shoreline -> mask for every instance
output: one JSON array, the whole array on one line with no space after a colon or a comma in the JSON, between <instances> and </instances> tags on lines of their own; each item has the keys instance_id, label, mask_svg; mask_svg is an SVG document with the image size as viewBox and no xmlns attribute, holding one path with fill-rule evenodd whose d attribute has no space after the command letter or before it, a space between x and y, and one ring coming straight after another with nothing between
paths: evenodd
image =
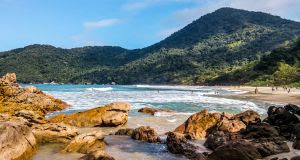
<instances>
[{"instance_id":1,"label":"shoreline","mask_svg":"<svg viewBox=\"0 0 300 160\"><path fill-rule=\"evenodd\" d=\"M239 94L225 95L220 96L222 97L235 99L246 100L252 100L264 102L280 104L291 104L300 105L300 89L292 88L290 92L291 93L289 93L282 88L281 87L276 90L272 91L272 87L257 87L259 93L255 94L254 91L256 87L246 86L239 86L241 87L233 86L222 86L221 89L232 91L235 90L245 91L246 93Z\"/></svg>"}]
</instances>

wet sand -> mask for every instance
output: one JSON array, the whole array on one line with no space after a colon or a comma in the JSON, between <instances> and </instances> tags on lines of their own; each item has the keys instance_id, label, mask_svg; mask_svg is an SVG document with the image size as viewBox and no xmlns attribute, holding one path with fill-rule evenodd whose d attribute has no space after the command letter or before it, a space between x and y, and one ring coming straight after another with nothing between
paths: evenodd
<instances>
[{"instance_id":1,"label":"wet sand","mask_svg":"<svg viewBox=\"0 0 300 160\"><path fill-rule=\"evenodd\" d=\"M281 87L276 90L272 91L272 87L257 87L258 89L258 94L255 94L254 91L256 87L243 86L239 87L229 86L225 86L220 88L230 90L239 90L247 92L247 93L235 95L227 95L223 97L235 99L250 100L255 100L260 101L273 103L280 104L289 104L287 103L293 104L300 105L300 89L292 88L290 92L291 93L289 93Z\"/></svg>"}]
</instances>

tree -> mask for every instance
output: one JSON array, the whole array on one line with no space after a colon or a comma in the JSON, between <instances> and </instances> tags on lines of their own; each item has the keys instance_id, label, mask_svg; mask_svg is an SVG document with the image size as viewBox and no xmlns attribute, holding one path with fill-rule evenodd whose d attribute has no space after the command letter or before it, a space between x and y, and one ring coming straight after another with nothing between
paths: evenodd
<instances>
[{"instance_id":1,"label":"tree","mask_svg":"<svg viewBox=\"0 0 300 160\"><path fill-rule=\"evenodd\" d=\"M297 68L284 63L280 62L278 68L278 69L275 73L274 71L273 78L276 86L277 85L286 85L294 82L299 74Z\"/></svg>"}]
</instances>

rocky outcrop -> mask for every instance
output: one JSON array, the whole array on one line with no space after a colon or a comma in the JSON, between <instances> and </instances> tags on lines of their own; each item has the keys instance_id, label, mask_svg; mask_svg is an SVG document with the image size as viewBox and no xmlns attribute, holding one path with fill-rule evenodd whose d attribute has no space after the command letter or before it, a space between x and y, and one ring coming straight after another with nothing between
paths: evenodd
<instances>
[{"instance_id":1,"label":"rocky outcrop","mask_svg":"<svg viewBox=\"0 0 300 160\"><path fill-rule=\"evenodd\" d=\"M130 104L125 102L115 102L102 107L98 107L93 109L82 112L79 112L67 115L68 114L61 114L51 118L49 121L55 123L63 122L70 125L80 127L113 127L123 125L128 121L128 112L130 109Z\"/></svg>"},{"instance_id":2,"label":"rocky outcrop","mask_svg":"<svg viewBox=\"0 0 300 160\"><path fill-rule=\"evenodd\" d=\"M95 151L88 154L80 158L79 160L115 160L115 159L104 151L102 150L97 150L99 151Z\"/></svg>"},{"instance_id":3,"label":"rocky outcrop","mask_svg":"<svg viewBox=\"0 0 300 160\"><path fill-rule=\"evenodd\" d=\"M300 108L297 106L289 104L283 107L277 107L273 106L269 107L268 112L268 117L263 121L277 127L280 135L284 136L286 139L291 140L292 140L295 135L294 129L296 125L300 123L300 116L299 112Z\"/></svg>"},{"instance_id":4,"label":"rocky outcrop","mask_svg":"<svg viewBox=\"0 0 300 160\"><path fill-rule=\"evenodd\" d=\"M138 110L138 112L140 112L148 114L155 115L155 113L159 112L168 113L175 113L175 111L166 109L161 109L155 108L145 107Z\"/></svg>"},{"instance_id":5,"label":"rocky outcrop","mask_svg":"<svg viewBox=\"0 0 300 160\"><path fill-rule=\"evenodd\" d=\"M115 135L123 135L132 136L133 132L134 134L134 129L130 128L126 128L124 129L119 129L116 133L115 131Z\"/></svg>"},{"instance_id":6,"label":"rocky outcrop","mask_svg":"<svg viewBox=\"0 0 300 160\"><path fill-rule=\"evenodd\" d=\"M36 140L34 136L29 127L23 124L15 122L11 122L7 121L9 122L0 122L0 159L15 160L24 160L31 159L31 158L34 153L36 149Z\"/></svg>"},{"instance_id":7,"label":"rocky outcrop","mask_svg":"<svg viewBox=\"0 0 300 160\"><path fill-rule=\"evenodd\" d=\"M186 122L183 123L183 124L176 128L174 132L180 133L183 134L188 134L196 138L197 139L203 139L207 136L206 135L207 130L213 127L218 123L221 121L221 114L217 113L209 113L207 109L206 109L202 111L195 114L194 114L188 118Z\"/></svg>"},{"instance_id":8,"label":"rocky outcrop","mask_svg":"<svg viewBox=\"0 0 300 160\"><path fill-rule=\"evenodd\" d=\"M297 119L298 111L299 111L296 105L288 105L284 107L270 107L268 111L268 117L261 123L259 117L255 112L242 113L234 116L229 120L239 120L243 122L247 127L237 132L224 131L217 131L222 130L219 126L218 130L213 130L208 137L205 143L205 146L213 150L215 150L209 155L209 159L217 160L220 159L252 159L263 158L272 155L287 152L291 151L290 150L286 142L286 138L291 139L296 136L294 144L297 142L297 133L300 133L300 127L298 128L299 123Z\"/></svg>"},{"instance_id":9,"label":"rocky outcrop","mask_svg":"<svg viewBox=\"0 0 300 160\"><path fill-rule=\"evenodd\" d=\"M140 127L135 129L132 134L131 136L133 139L147 142L152 143L156 143L161 142L161 139L160 138L154 129L147 126L148 127L142 126Z\"/></svg>"},{"instance_id":10,"label":"rocky outcrop","mask_svg":"<svg viewBox=\"0 0 300 160\"><path fill-rule=\"evenodd\" d=\"M47 113L64 109L69 106L64 102L53 97L45 94L40 90L33 86L23 87L19 86L16 82L16 75L13 73L9 73L11 74L7 74L1 78L0 79L0 112L2 113L6 113L13 114L17 111L25 110L34 111L39 114L43 116Z\"/></svg>"},{"instance_id":11,"label":"rocky outcrop","mask_svg":"<svg viewBox=\"0 0 300 160\"><path fill-rule=\"evenodd\" d=\"M168 150L172 153L177 154L181 154L186 156L187 158L197 160L206 160L206 157L201 153L199 151L198 147L194 145L190 142L188 140L186 137L186 135L174 132L169 132L167 138L167 144ZM188 138L190 138L189 136Z\"/></svg>"},{"instance_id":12,"label":"rocky outcrop","mask_svg":"<svg viewBox=\"0 0 300 160\"><path fill-rule=\"evenodd\" d=\"M37 124L32 126L32 131L37 140L38 143L47 143L52 142L63 143L67 143L71 141L74 137L78 135L77 130L75 127L67 125L63 123L48 123L46 124Z\"/></svg>"},{"instance_id":13,"label":"rocky outcrop","mask_svg":"<svg viewBox=\"0 0 300 160\"><path fill-rule=\"evenodd\" d=\"M64 152L76 152L84 154L87 154L98 150L102 150L104 149L106 145L104 141L104 133L101 131L93 131L95 132L81 134L77 136L65 147Z\"/></svg>"},{"instance_id":14,"label":"rocky outcrop","mask_svg":"<svg viewBox=\"0 0 300 160\"><path fill-rule=\"evenodd\" d=\"M250 144L252 143L245 141L241 140L239 141L232 141L228 142L224 145L221 146L217 148L216 149L213 153L209 155L209 160L254 160L262 158L262 157L253 144Z\"/></svg>"}]
</instances>

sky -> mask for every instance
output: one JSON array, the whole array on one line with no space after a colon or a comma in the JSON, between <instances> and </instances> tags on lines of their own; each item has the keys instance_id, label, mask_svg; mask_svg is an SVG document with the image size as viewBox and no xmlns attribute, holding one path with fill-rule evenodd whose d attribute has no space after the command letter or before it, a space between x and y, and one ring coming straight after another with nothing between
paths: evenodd
<instances>
[{"instance_id":1,"label":"sky","mask_svg":"<svg viewBox=\"0 0 300 160\"><path fill-rule=\"evenodd\" d=\"M68 48L87 46L102 46L106 45L113 46L119 46L129 49L142 48L158 42L204 15L222 7L228 7L265 12L283 17L283 18L300 21L300 0L0 0L0 51L4 51L32 44L46 44L53 45L57 47Z\"/></svg>"}]
</instances>

